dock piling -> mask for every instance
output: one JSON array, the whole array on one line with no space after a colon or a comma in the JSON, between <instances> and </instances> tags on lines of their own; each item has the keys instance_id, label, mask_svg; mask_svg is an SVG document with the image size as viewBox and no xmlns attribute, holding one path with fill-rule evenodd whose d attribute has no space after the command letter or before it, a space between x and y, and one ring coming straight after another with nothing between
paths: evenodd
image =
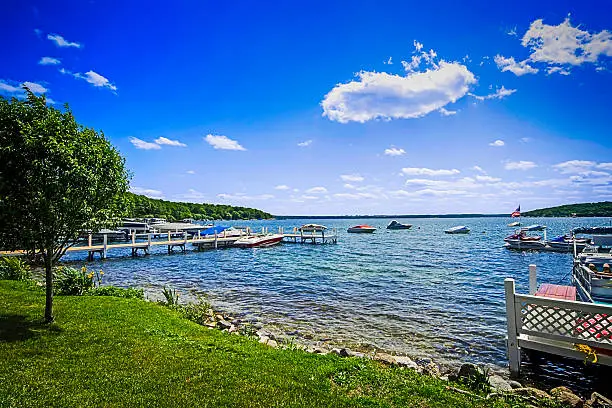
<instances>
[{"instance_id":1,"label":"dock piling","mask_svg":"<svg viewBox=\"0 0 612 408\"><path fill-rule=\"evenodd\" d=\"M107 255L108 238L107 234L104 234L103 239L103 244L102 259L106 259Z\"/></svg>"},{"instance_id":2,"label":"dock piling","mask_svg":"<svg viewBox=\"0 0 612 408\"><path fill-rule=\"evenodd\" d=\"M506 307L507 325L507 351L509 363L510 375L515 378L519 376L520 372L520 349L518 345L517 325L515 297L515 281L511 278L506 278L504 282Z\"/></svg>"},{"instance_id":3,"label":"dock piling","mask_svg":"<svg viewBox=\"0 0 612 408\"><path fill-rule=\"evenodd\" d=\"M535 264L530 264L529 267L529 294L531 295L535 295L537 291L537 268Z\"/></svg>"}]
</instances>

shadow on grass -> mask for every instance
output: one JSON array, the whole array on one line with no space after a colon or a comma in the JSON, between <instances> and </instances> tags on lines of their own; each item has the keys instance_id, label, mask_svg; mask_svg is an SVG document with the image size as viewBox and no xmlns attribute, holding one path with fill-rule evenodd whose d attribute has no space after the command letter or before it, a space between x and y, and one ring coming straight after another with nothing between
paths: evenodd
<instances>
[{"instance_id":1,"label":"shadow on grass","mask_svg":"<svg viewBox=\"0 0 612 408\"><path fill-rule=\"evenodd\" d=\"M55 324L47 324L42 319L32 321L27 319L26 316L13 314L0 314L0 342L16 342L26 340L40 335L45 331L54 333L58 333L63 330Z\"/></svg>"}]
</instances>

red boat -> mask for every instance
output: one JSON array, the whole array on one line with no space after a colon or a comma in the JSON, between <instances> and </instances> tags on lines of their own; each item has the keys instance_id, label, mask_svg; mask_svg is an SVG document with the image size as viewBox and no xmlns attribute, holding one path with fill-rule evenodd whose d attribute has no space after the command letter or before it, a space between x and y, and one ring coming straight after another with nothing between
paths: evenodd
<instances>
[{"instance_id":1,"label":"red boat","mask_svg":"<svg viewBox=\"0 0 612 408\"><path fill-rule=\"evenodd\" d=\"M347 231L349 233L373 233L376 229L377 228L372 226L366 225L359 225L348 228Z\"/></svg>"},{"instance_id":2,"label":"red boat","mask_svg":"<svg viewBox=\"0 0 612 408\"><path fill-rule=\"evenodd\" d=\"M249 236L236 240L233 245L244 248L263 247L267 247L275 245L280 243L283 238L283 234L267 234L269 235Z\"/></svg>"}]
</instances>

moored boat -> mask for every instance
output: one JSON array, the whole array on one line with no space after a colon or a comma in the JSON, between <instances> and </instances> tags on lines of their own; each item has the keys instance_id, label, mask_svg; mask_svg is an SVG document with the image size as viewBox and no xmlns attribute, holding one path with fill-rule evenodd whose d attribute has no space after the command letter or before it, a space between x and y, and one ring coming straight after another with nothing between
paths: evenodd
<instances>
[{"instance_id":1,"label":"moored boat","mask_svg":"<svg viewBox=\"0 0 612 408\"><path fill-rule=\"evenodd\" d=\"M572 282L576 288L578 294L582 301L601 303L612 303L612 272L610 268L612 264L612 236L593 235L593 245L589 245L581 252L576 254L572 274Z\"/></svg>"},{"instance_id":2,"label":"moored boat","mask_svg":"<svg viewBox=\"0 0 612 408\"><path fill-rule=\"evenodd\" d=\"M387 226L386 228L392 230L397 230L410 229L412 226L412 224L407 224L399 223L398 221L394 220L392 220Z\"/></svg>"},{"instance_id":3,"label":"moored boat","mask_svg":"<svg viewBox=\"0 0 612 408\"><path fill-rule=\"evenodd\" d=\"M267 234L265 235L257 235L244 237L239 239L235 241L233 245L244 248L263 247L267 247L275 245L280 243L283 238L283 234Z\"/></svg>"},{"instance_id":4,"label":"moored boat","mask_svg":"<svg viewBox=\"0 0 612 408\"><path fill-rule=\"evenodd\" d=\"M444 231L445 233L450 234L466 234L470 232L470 229L466 226L455 226Z\"/></svg>"},{"instance_id":5,"label":"moored boat","mask_svg":"<svg viewBox=\"0 0 612 408\"><path fill-rule=\"evenodd\" d=\"M324 231L328 228L326 226L318 224L303 224L299 229L300 231L305 232L317 232Z\"/></svg>"},{"instance_id":6,"label":"moored boat","mask_svg":"<svg viewBox=\"0 0 612 408\"><path fill-rule=\"evenodd\" d=\"M367 225L363 224L365 225L359 225L348 228L347 231L349 233L373 233L376 229L376 227L371 226Z\"/></svg>"},{"instance_id":7,"label":"moored boat","mask_svg":"<svg viewBox=\"0 0 612 408\"><path fill-rule=\"evenodd\" d=\"M520 226L520 222L516 221L516 222L509 223L508 226L511 227L515 227Z\"/></svg>"},{"instance_id":8,"label":"moored boat","mask_svg":"<svg viewBox=\"0 0 612 408\"><path fill-rule=\"evenodd\" d=\"M544 249L546 245L541 236L535 235L527 235L527 232L532 230L526 228L522 228L513 234L504 238L506 248L510 249L525 250L533 250Z\"/></svg>"}]
</instances>

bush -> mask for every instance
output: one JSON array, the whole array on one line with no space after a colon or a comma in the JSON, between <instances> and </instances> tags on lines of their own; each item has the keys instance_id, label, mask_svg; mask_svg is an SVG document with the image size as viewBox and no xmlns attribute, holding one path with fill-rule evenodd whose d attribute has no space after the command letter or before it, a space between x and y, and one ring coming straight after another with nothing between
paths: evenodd
<instances>
[{"instance_id":1,"label":"bush","mask_svg":"<svg viewBox=\"0 0 612 408\"><path fill-rule=\"evenodd\" d=\"M211 318L214 312L211 305L203 297L199 297L197 303L191 303L181 306L180 307L180 311L184 317L192 321L201 325L205 325L207 319Z\"/></svg>"},{"instance_id":2,"label":"bush","mask_svg":"<svg viewBox=\"0 0 612 408\"><path fill-rule=\"evenodd\" d=\"M101 272L88 271L86 267L79 269L63 266L56 268L55 277L54 293L58 295L82 295L91 290L101 283L102 270Z\"/></svg>"},{"instance_id":3,"label":"bush","mask_svg":"<svg viewBox=\"0 0 612 408\"><path fill-rule=\"evenodd\" d=\"M87 295L98 296L111 296L125 298L131 298L140 299L144 300L144 290L135 288L121 288L113 286L99 286L87 292Z\"/></svg>"},{"instance_id":4,"label":"bush","mask_svg":"<svg viewBox=\"0 0 612 408\"><path fill-rule=\"evenodd\" d=\"M27 264L19 258L15 257L2 257L0 260L0 280L12 280L25 281L30 279L31 273L29 265Z\"/></svg>"},{"instance_id":5,"label":"bush","mask_svg":"<svg viewBox=\"0 0 612 408\"><path fill-rule=\"evenodd\" d=\"M165 287L164 285L162 292L166 300L165 304L168 306L173 306L178 305L179 297L179 296L178 292L174 289Z\"/></svg>"}]
</instances>

